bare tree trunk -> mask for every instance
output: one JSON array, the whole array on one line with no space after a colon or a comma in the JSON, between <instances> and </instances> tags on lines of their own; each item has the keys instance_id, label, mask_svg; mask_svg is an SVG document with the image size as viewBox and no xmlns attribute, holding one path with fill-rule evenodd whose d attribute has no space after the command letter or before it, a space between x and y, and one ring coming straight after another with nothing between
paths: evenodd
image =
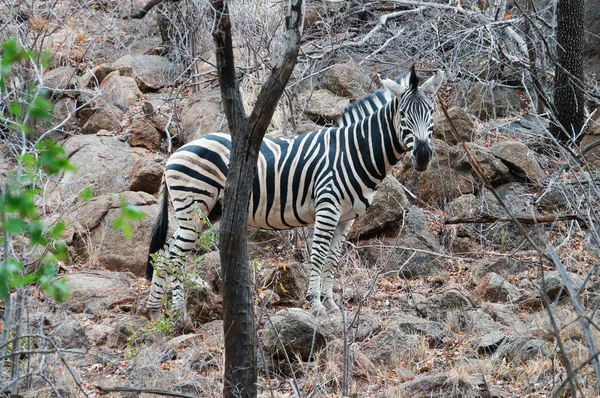
<instances>
[{"instance_id":1,"label":"bare tree trunk","mask_svg":"<svg viewBox=\"0 0 600 398\"><path fill-rule=\"evenodd\" d=\"M570 141L571 137L577 137L581 132L584 125L583 57L584 21L584 0L558 0L556 15L557 21L557 60L559 64L556 69L556 75L554 97L554 106L556 110L556 117L559 125L552 127L552 133L559 141L565 143Z\"/></svg>"},{"instance_id":2,"label":"bare tree trunk","mask_svg":"<svg viewBox=\"0 0 600 398\"><path fill-rule=\"evenodd\" d=\"M223 280L223 309L225 342L224 397L257 397L256 383L257 379L256 334L254 319L253 291L246 236L249 199L261 143L276 107L295 65L300 45L303 17L303 0L292 0L286 20L286 34L281 50L282 55L273 68L270 76L262 87L250 117L245 114L236 78L228 3L222 0L212 0L217 22L213 36L216 46L217 67L223 103L232 137L232 144L229 168L225 190L223 212L221 220L219 245Z\"/></svg>"}]
</instances>

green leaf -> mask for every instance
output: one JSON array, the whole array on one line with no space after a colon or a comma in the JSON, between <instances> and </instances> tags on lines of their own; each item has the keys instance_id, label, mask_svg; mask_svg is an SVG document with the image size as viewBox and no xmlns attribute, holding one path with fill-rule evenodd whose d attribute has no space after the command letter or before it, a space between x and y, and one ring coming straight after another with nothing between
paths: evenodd
<instances>
[{"instance_id":1,"label":"green leaf","mask_svg":"<svg viewBox=\"0 0 600 398\"><path fill-rule=\"evenodd\" d=\"M18 117L21 116L22 112L22 109L20 103L16 101L12 101L9 106L10 112L14 117Z\"/></svg>"},{"instance_id":2,"label":"green leaf","mask_svg":"<svg viewBox=\"0 0 600 398\"><path fill-rule=\"evenodd\" d=\"M92 187L86 187L79 196L79 197L85 201L89 201L93 196L93 192L91 188Z\"/></svg>"},{"instance_id":3,"label":"green leaf","mask_svg":"<svg viewBox=\"0 0 600 398\"><path fill-rule=\"evenodd\" d=\"M124 218L134 220L139 220L144 219L146 215L141 210L138 205L132 204L125 204L127 205L122 205L121 208L122 214Z\"/></svg>"},{"instance_id":4,"label":"green leaf","mask_svg":"<svg viewBox=\"0 0 600 398\"><path fill-rule=\"evenodd\" d=\"M58 239L60 238L62 233L65 229L65 225L64 221L60 220L49 233L49 237L52 239Z\"/></svg>"},{"instance_id":5,"label":"green leaf","mask_svg":"<svg viewBox=\"0 0 600 398\"><path fill-rule=\"evenodd\" d=\"M5 224L3 225L2 226L5 231L10 233L17 234L23 231L24 231L27 226L26 222L20 218L8 218Z\"/></svg>"},{"instance_id":6,"label":"green leaf","mask_svg":"<svg viewBox=\"0 0 600 398\"><path fill-rule=\"evenodd\" d=\"M28 112L33 118L37 119L48 120L52 120L53 116L51 112L53 108L53 104L42 95L37 95L32 101L28 110Z\"/></svg>"},{"instance_id":7,"label":"green leaf","mask_svg":"<svg viewBox=\"0 0 600 398\"><path fill-rule=\"evenodd\" d=\"M124 235L127 239L131 239L132 237L132 228L130 224L128 223L124 223L121 225L121 229Z\"/></svg>"}]
</instances>

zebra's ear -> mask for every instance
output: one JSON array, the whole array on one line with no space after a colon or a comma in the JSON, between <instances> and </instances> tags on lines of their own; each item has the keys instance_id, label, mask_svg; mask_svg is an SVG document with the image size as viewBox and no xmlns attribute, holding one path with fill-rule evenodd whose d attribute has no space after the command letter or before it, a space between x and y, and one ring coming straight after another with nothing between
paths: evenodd
<instances>
[{"instance_id":1,"label":"zebra's ear","mask_svg":"<svg viewBox=\"0 0 600 398\"><path fill-rule=\"evenodd\" d=\"M445 75L442 70L438 70L436 74L427 80L421 87L421 89L425 94L432 95L438 90L443 82Z\"/></svg>"},{"instance_id":2,"label":"zebra's ear","mask_svg":"<svg viewBox=\"0 0 600 398\"><path fill-rule=\"evenodd\" d=\"M416 73L415 67L414 63L410 69L409 86L411 90L415 91L418 89L419 85L419 78Z\"/></svg>"},{"instance_id":3,"label":"zebra's ear","mask_svg":"<svg viewBox=\"0 0 600 398\"><path fill-rule=\"evenodd\" d=\"M404 88L399 84L392 80L386 78L382 78L380 77L381 84L395 96L397 97L401 97L404 93L407 90Z\"/></svg>"}]
</instances>

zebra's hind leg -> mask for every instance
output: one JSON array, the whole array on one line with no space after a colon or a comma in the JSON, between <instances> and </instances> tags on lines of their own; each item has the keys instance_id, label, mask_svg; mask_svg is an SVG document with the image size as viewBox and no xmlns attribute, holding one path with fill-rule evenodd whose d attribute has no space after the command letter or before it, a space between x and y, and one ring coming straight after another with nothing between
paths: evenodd
<instances>
[{"instance_id":1,"label":"zebra's hind leg","mask_svg":"<svg viewBox=\"0 0 600 398\"><path fill-rule=\"evenodd\" d=\"M193 249L198 238L200 232L196 226L179 220L179 226L176 232L159 252L153 263L155 270L153 276L151 289L147 307L151 311L158 311L167 286L171 284L172 296L172 303L171 308L173 313L176 318L176 328L182 330L191 329L191 323L186 310L186 301L183 282L187 273L184 264L184 260Z\"/></svg>"},{"instance_id":2,"label":"zebra's hind leg","mask_svg":"<svg viewBox=\"0 0 600 398\"><path fill-rule=\"evenodd\" d=\"M307 293L307 299L310 303L311 307L311 313L316 317L326 316L327 312L325 307L321 301L321 280L323 267L327 261L331 244L334 237L337 224L340 216L339 211L339 206L333 197L328 196L321 199L317 208L315 219L313 240L310 258L311 266L311 273L309 279L309 285Z\"/></svg>"},{"instance_id":3,"label":"zebra's hind leg","mask_svg":"<svg viewBox=\"0 0 600 398\"><path fill-rule=\"evenodd\" d=\"M329 254L323 270L322 279L322 288L324 296L323 303L328 314L337 315L341 313L339 306L335 303L333 295L333 266L337 264L341 255L342 244L348 233L354 221L355 220L349 220L338 224L335 231L330 247Z\"/></svg>"}]
</instances>

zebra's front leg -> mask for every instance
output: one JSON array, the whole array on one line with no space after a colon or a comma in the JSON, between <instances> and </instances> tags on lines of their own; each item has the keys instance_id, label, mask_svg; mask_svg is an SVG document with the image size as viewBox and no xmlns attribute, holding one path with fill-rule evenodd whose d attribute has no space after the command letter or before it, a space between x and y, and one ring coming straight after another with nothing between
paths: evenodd
<instances>
[{"instance_id":1,"label":"zebra's front leg","mask_svg":"<svg viewBox=\"0 0 600 398\"><path fill-rule=\"evenodd\" d=\"M311 313L316 317L326 316L327 312L325 307L321 301L321 283L323 268L327 261L330 249L340 215L339 208L332 199L325 199L320 201L321 207L317 206L314 228L313 240L310 258L311 266L311 271L307 295L307 299L310 303L311 307Z\"/></svg>"},{"instance_id":2,"label":"zebra's front leg","mask_svg":"<svg viewBox=\"0 0 600 398\"><path fill-rule=\"evenodd\" d=\"M339 306L334 302L333 291L334 267L340 259L341 254L342 244L348 233L354 221L355 220L348 220L350 221L340 222L336 228L335 233L330 246L328 258L325 265L322 276L322 286L324 298L323 303L328 314L337 315L341 313Z\"/></svg>"}]
</instances>

